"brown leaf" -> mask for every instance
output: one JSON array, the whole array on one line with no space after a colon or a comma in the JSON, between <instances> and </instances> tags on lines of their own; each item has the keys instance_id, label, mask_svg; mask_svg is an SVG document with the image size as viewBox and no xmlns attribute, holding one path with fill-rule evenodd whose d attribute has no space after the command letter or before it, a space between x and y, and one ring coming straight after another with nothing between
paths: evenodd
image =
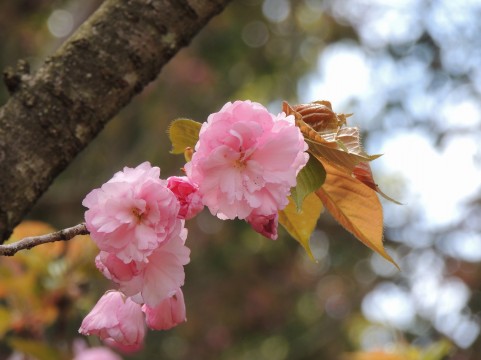
<instances>
[{"instance_id":1,"label":"brown leaf","mask_svg":"<svg viewBox=\"0 0 481 360\"><path fill-rule=\"evenodd\" d=\"M357 164L375 159L378 155L370 156L362 149L359 130L353 127L343 127L349 115L333 113L330 102L324 101L319 101L308 104L296 105L292 107L286 102L283 103L283 111L288 115L294 115L296 124L299 128L309 146L309 152L320 160L326 160L351 172Z\"/></svg>"},{"instance_id":2,"label":"brown leaf","mask_svg":"<svg viewBox=\"0 0 481 360\"><path fill-rule=\"evenodd\" d=\"M327 175L325 183L316 193L321 200L324 206L341 225L367 246L379 254L392 263L397 266L395 262L385 250L383 244L383 216L382 207L375 191L368 187L358 180L354 178L347 172L343 171L327 162L323 162Z\"/></svg>"},{"instance_id":3,"label":"brown leaf","mask_svg":"<svg viewBox=\"0 0 481 360\"><path fill-rule=\"evenodd\" d=\"M337 116L333 111L330 102L324 101L318 101L307 104L302 104L296 105L292 107L293 110L301 115L303 121L308 125L315 131L321 134L325 132L328 133L337 132L337 131L342 123Z\"/></svg>"},{"instance_id":4,"label":"brown leaf","mask_svg":"<svg viewBox=\"0 0 481 360\"><path fill-rule=\"evenodd\" d=\"M385 199L397 204L401 206L401 203L390 197L381 191L377 184L374 181L370 165L368 162L361 162L354 167L352 174L355 178L375 191Z\"/></svg>"},{"instance_id":5,"label":"brown leaf","mask_svg":"<svg viewBox=\"0 0 481 360\"><path fill-rule=\"evenodd\" d=\"M323 145L337 148L336 144L325 140L320 134L319 132L326 133L337 132L339 125L338 121L332 110L329 102L321 101L323 108L327 109L327 112L313 113L313 108L308 106L315 104L314 103L297 105L293 108L287 102L283 102L282 110L288 115L294 115L296 126L298 126L305 139L309 139L315 142L322 143Z\"/></svg>"},{"instance_id":6,"label":"brown leaf","mask_svg":"<svg viewBox=\"0 0 481 360\"><path fill-rule=\"evenodd\" d=\"M362 156L368 156L364 150L361 145L360 132L358 128L354 127L344 127L339 130L337 134L335 134L333 141L341 142L343 147L350 153Z\"/></svg>"}]
</instances>

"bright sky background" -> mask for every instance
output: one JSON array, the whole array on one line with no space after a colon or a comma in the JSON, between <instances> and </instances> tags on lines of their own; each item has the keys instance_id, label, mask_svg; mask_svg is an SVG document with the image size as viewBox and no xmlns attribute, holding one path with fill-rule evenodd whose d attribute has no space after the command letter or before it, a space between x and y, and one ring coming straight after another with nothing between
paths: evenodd
<instances>
[{"instance_id":1,"label":"bright sky background","mask_svg":"<svg viewBox=\"0 0 481 360\"><path fill-rule=\"evenodd\" d=\"M447 141L442 150L437 149L431 138L413 129L402 128L398 131L391 131L388 137L384 134L367 144L369 153L383 153L384 155L373 163L373 168L381 169L386 176L399 176L404 184L399 200L409 207L421 208L426 225L438 226L447 225L459 219L463 203L478 192L481 184L480 151L479 140L469 134L459 135ZM372 64L359 48L348 45L337 44L328 48L320 58L318 76L309 78L307 82L309 91L305 93L302 102L318 100L320 96L331 101L336 112L350 112L349 103L355 96L368 106L377 89L371 85L389 81L396 74L389 68L389 64L373 69ZM467 98L456 104L451 101L438 105L438 121L446 128L456 128L479 126L481 115L480 104L473 99ZM357 121L355 113L349 120L350 124L365 128L362 119ZM420 104L417 106L430 106Z\"/></svg>"},{"instance_id":2,"label":"bright sky background","mask_svg":"<svg viewBox=\"0 0 481 360\"><path fill-rule=\"evenodd\" d=\"M400 275L376 255L371 258L372 271L387 279L365 297L362 308L365 316L371 321L385 324L388 328L376 326L366 332L363 343L366 348L382 346L395 341L389 326L404 330L414 326L416 314L430 320L437 330L447 335L460 347L469 347L480 333L480 325L466 307L471 295L470 289L459 279L448 275L442 253L469 262L481 262L481 234L474 232L460 231L434 245L428 231L449 227L462 220L465 214L465 203L479 194L481 189L481 138L477 129L481 128L481 105L478 94L471 88L446 82L435 88L431 86L433 79L425 61L430 55L421 49L413 49L412 54L394 62L391 57L378 51L369 51L353 42L347 41L328 46L320 55L316 72L299 83L300 102L328 99L336 112L354 113L347 123L369 131L369 142L365 144L369 153L384 153L382 157L372 163L375 178L383 190L405 204L401 207L383 202L385 209L385 225L395 227L408 222L395 240L405 243L416 250L399 261L405 269ZM339 0L330 2L330 10L334 16L357 27L362 43L369 48L377 49L389 44L414 42L426 27L434 39L439 39L450 51L441 52L443 66L452 72L466 72L472 77L475 89L481 89L480 51L471 47L456 46L456 42L463 39L467 44L475 33L476 14L481 10L481 1L467 0L456 2L440 0L423 13L427 18L420 18L420 7L426 7L426 2L418 0L399 1L377 0ZM425 128L410 126L412 118L434 124L449 134L436 147L436 137ZM379 122L379 114L388 100L403 98L403 108L387 112Z\"/></svg>"}]
</instances>

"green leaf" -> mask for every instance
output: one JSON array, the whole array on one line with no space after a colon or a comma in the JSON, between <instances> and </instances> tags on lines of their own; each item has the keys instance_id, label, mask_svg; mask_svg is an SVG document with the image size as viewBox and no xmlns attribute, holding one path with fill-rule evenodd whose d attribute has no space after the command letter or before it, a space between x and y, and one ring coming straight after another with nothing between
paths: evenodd
<instances>
[{"instance_id":1,"label":"green leaf","mask_svg":"<svg viewBox=\"0 0 481 360\"><path fill-rule=\"evenodd\" d=\"M58 351L53 348L48 346L44 343L40 341L21 339L23 338L9 338L8 341L9 345L16 350L24 354L29 355L39 360L61 360L61 355Z\"/></svg>"},{"instance_id":2,"label":"green leaf","mask_svg":"<svg viewBox=\"0 0 481 360\"><path fill-rule=\"evenodd\" d=\"M321 187L324 182L326 177L326 173L324 168L322 164L318 159L311 155L305 167L301 170L297 176L297 182L296 186L291 191L291 196L295 203L299 212L301 210L304 199L311 193L317 190Z\"/></svg>"},{"instance_id":3,"label":"green leaf","mask_svg":"<svg viewBox=\"0 0 481 360\"><path fill-rule=\"evenodd\" d=\"M301 244L311 259L315 260L309 245L310 237L316 226L319 217L323 209L322 203L315 193L310 193L304 200L301 211L298 211L292 198L289 196L289 203L284 210L279 211L279 222L293 238Z\"/></svg>"},{"instance_id":4,"label":"green leaf","mask_svg":"<svg viewBox=\"0 0 481 360\"><path fill-rule=\"evenodd\" d=\"M187 119L177 119L172 122L167 131L172 144L171 154L183 154L186 148L194 148L199 138L199 132L202 124L193 120Z\"/></svg>"}]
</instances>

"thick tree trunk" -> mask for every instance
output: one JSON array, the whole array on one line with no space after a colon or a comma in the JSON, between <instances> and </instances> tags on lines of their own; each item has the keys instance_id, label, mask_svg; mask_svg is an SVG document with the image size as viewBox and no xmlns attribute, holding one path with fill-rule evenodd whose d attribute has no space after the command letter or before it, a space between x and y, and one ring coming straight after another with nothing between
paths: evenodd
<instances>
[{"instance_id":1,"label":"thick tree trunk","mask_svg":"<svg viewBox=\"0 0 481 360\"><path fill-rule=\"evenodd\" d=\"M224 8L230 0L106 0L103 4L55 54L33 75L29 75L26 64L22 64L17 71L6 71L4 75L6 84L12 95L8 102L0 109L0 242L7 238L13 229L55 178L100 131L106 123L152 80L156 78L163 65L201 29L210 19Z\"/></svg>"}]
</instances>

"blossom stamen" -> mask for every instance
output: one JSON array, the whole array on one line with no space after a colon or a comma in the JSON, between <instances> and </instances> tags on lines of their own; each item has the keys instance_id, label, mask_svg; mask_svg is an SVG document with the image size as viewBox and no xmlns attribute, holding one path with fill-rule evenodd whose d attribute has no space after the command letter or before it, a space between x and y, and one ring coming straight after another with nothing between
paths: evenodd
<instances>
[{"instance_id":1,"label":"blossom stamen","mask_svg":"<svg viewBox=\"0 0 481 360\"><path fill-rule=\"evenodd\" d=\"M132 211L133 214L136 219L138 225L139 224L142 222L142 213L139 209L135 208L133 208Z\"/></svg>"},{"instance_id":2,"label":"blossom stamen","mask_svg":"<svg viewBox=\"0 0 481 360\"><path fill-rule=\"evenodd\" d=\"M234 167L240 170L242 170L246 168L246 163L242 158L241 156L241 158L235 161L234 163Z\"/></svg>"}]
</instances>

